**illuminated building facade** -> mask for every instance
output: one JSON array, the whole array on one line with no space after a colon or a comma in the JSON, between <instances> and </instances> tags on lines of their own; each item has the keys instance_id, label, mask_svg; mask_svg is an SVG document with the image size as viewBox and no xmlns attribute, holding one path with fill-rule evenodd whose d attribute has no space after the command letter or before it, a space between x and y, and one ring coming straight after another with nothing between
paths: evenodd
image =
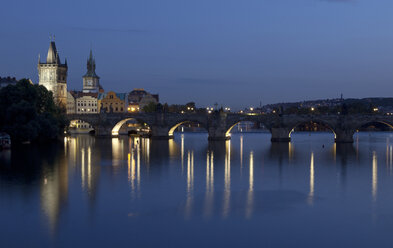
<instances>
[{"instance_id":1,"label":"illuminated building facade","mask_svg":"<svg viewBox=\"0 0 393 248\"><path fill-rule=\"evenodd\" d=\"M129 93L127 98L128 102L128 106L127 111L130 112L138 112L143 110L143 108L151 103L157 104L159 101L159 95L157 94L151 94L147 92L143 89L135 89Z\"/></svg>"},{"instance_id":2,"label":"illuminated building facade","mask_svg":"<svg viewBox=\"0 0 393 248\"><path fill-rule=\"evenodd\" d=\"M52 92L54 99L57 104L66 108L67 102L67 72L68 70L67 61L65 60L64 64L61 63L59 55L56 48L55 42L51 41L48 51L46 61L45 63L41 63L40 58L38 60L39 85L42 85Z\"/></svg>"},{"instance_id":3,"label":"illuminated building facade","mask_svg":"<svg viewBox=\"0 0 393 248\"><path fill-rule=\"evenodd\" d=\"M78 92L78 93L76 97L76 113L79 114L97 114L98 110L98 93L88 93Z\"/></svg>"},{"instance_id":4,"label":"illuminated building facade","mask_svg":"<svg viewBox=\"0 0 393 248\"><path fill-rule=\"evenodd\" d=\"M66 108L67 114L75 114L76 112L76 103L75 99L74 92L67 92L67 110Z\"/></svg>"},{"instance_id":5,"label":"illuminated building facade","mask_svg":"<svg viewBox=\"0 0 393 248\"><path fill-rule=\"evenodd\" d=\"M126 94L124 93L116 93L112 91L105 93L99 93L98 96L98 112L102 112L102 111L110 113L110 112L117 113L125 112L126 110L126 103L125 98L126 100Z\"/></svg>"}]
</instances>

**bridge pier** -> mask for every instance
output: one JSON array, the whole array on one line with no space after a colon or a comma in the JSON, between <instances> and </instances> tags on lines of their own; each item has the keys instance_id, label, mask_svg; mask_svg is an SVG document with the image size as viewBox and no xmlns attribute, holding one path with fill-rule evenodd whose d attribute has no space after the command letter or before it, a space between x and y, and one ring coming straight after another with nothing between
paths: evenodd
<instances>
[{"instance_id":1,"label":"bridge pier","mask_svg":"<svg viewBox=\"0 0 393 248\"><path fill-rule=\"evenodd\" d=\"M97 125L99 126L95 126L95 136L102 137L108 137L112 136L112 128L110 127L101 126Z\"/></svg>"},{"instance_id":2,"label":"bridge pier","mask_svg":"<svg viewBox=\"0 0 393 248\"><path fill-rule=\"evenodd\" d=\"M209 127L208 130L208 140L211 141L223 141L228 140L232 137L229 135L227 135L226 129L221 127Z\"/></svg>"},{"instance_id":3,"label":"bridge pier","mask_svg":"<svg viewBox=\"0 0 393 248\"><path fill-rule=\"evenodd\" d=\"M173 138L173 134L171 135L169 135L169 132L170 128L166 126L151 126L151 138L154 139L171 139Z\"/></svg>"},{"instance_id":4,"label":"bridge pier","mask_svg":"<svg viewBox=\"0 0 393 248\"><path fill-rule=\"evenodd\" d=\"M291 140L290 135L289 135L291 130L287 128L272 128L270 129L271 133L271 142L290 142Z\"/></svg>"},{"instance_id":5,"label":"bridge pier","mask_svg":"<svg viewBox=\"0 0 393 248\"><path fill-rule=\"evenodd\" d=\"M347 129L343 130L339 129L336 129L335 132L335 142L338 143L353 143L354 141L353 134L354 136L355 130Z\"/></svg>"}]
</instances>

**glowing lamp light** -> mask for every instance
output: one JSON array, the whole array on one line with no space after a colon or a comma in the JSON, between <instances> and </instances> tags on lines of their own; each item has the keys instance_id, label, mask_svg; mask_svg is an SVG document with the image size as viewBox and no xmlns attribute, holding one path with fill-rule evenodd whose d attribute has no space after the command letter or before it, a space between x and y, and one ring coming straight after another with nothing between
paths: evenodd
<instances>
[{"instance_id":1,"label":"glowing lamp light","mask_svg":"<svg viewBox=\"0 0 393 248\"><path fill-rule=\"evenodd\" d=\"M254 108L252 107L250 107L250 111L254 111Z\"/></svg>"},{"instance_id":2,"label":"glowing lamp light","mask_svg":"<svg viewBox=\"0 0 393 248\"><path fill-rule=\"evenodd\" d=\"M376 112L380 109L377 108L374 108L373 111Z\"/></svg>"},{"instance_id":3,"label":"glowing lamp light","mask_svg":"<svg viewBox=\"0 0 393 248\"><path fill-rule=\"evenodd\" d=\"M314 111L316 109L313 107L311 107L311 111Z\"/></svg>"}]
</instances>

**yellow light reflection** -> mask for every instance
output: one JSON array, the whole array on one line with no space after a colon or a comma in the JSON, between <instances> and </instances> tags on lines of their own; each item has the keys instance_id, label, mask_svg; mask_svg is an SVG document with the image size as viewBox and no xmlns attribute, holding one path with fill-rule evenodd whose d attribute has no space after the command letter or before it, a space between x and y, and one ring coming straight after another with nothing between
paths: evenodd
<instances>
[{"instance_id":1,"label":"yellow light reflection","mask_svg":"<svg viewBox=\"0 0 393 248\"><path fill-rule=\"evenodd\" d=\"M132 193L134 194L135 192L135 162L134 153L132 149L132 152L128 154L129 160L129 178L131 186Z\"/></svg>"},{"instance_id":2,"label":"yellow light reflection","mask_svg":"<svg viewBox=\"0 0 393 248\"><path fill-rule=\"evenodd\" d=\"M82 188L86 187L85 186L85 152L83 148L81 151L81 172Z\"/></svg>"},{"instance_id":3,"label":"yellow light reflection","mask_svg":"<svg viewBox=\"0 0 393 248\"><path fill-rule=\"evenodd\" d=\"M169 139L168 141L169 153L170 159L173 159L176 155L176 144L174 140L173 139Z\"/></svg>"},{"instance_id":4,"label":"yellow light reflection","mask_svg":"<svg viewBox=\"0 0 393 248\"><path fill-rule=\"evenodd\" d=\"M392 175L393 168L392 164L393 166L393 147L391 144L390 149L389 161L390 175Z\"/></svg>"},{"instance_id":5,"label":"yellow light reflection","mask_svg":"<svg viewBox=\"0 0 393 248\"><path fill-rule=\"evenodd\" d=\"M289 141L288 146L288 153L289 161L292 161L294 154L294 147L291 141L290 143Z\"/></svg>"},{"instance_id":6,"label":"yellow light reflection","mask_svg":"<svg viewBox=\"0 0 393 248\"><path fill-rule=\"evenodd\" d=\"M213 211L214 197L214 166L213 155L213 151L211 151L210 154L207 151L206 168L206 189L205 200L204 213L205 217L207 217L211 216Z\"/></svg>"},{"instance_id":7,"label":"yellow light reflection","mask_svg":"<svg viewBox=\"0 0 393 248\"><path fill-rule=\"evenodd\" d=\"M376 201L377 199L378 176L377 165L377 156L375 151L373 152L372 169L372 193L373 201Z\"/></svg>"},{"instance_id":8,"label":"yellow light reflection","mask_svg":"<svg viewBox=\"0 0 393 248\"><path fill-rule=\"evenodd\" d=\"M120 161L124 160L123 159L124 153L123 154L124 150L123 140L122 140L118 138L112 138L112 162L113 166L117 166L120 165Z\"/></svg>"},{"instance_id":9,"label":"yellow light reflection","mask_svg":"<svg viewBox=\"0 0 393 248\"><path fill-rule=\"evenodd\" d=\"M315 180L314 175L314 154L312 151L311 155L310 168L310 187L308 199L309 204L313 204L314 196L314 184Z\"/></svg>"},{"instance_id":10,"label":"yellow light reflection","mask_svg":"<svg viewBox=\"0 0 393 248\"><path fill-rule=\"evenodd\" d=\"M337 149L337 145L338 144L334 143L333 148L333 155L334 163L336 163Z\"/></svg>"},{"instance_id":11,"label":"yellow light reflection","mask_svg":"<svg viewBox=\"0 0 393 248\"><path fill-rule=\"evenodd\" d=\"M184 134L181 134L181 165L182 173L183 175L184 165Z\"/></svg>"},{"instance_id":12,"label":"yellow light reflection","mask_svg":"<svg viewBox=\"0 0 393 248\"><path fill-rule=\"evenodd\" d=\"M137 164L136 162L137 169L136 167L137 171L137 183L138 195L140 192L140 141L139 137L135 139L137 139L136 152L137 150Z\"/></svg>"},{"instance_id":13,"label":"yellow light reflection","mask_svg":"<svg viewBox=\"0 0 393 248\"><path fill-rule=\"evenodd\" d=\"M143 138L142 141L142 152L146 165L147 169L149 168L150 156L150 139L148 138Z\"/></svg>"},{"instance_id":14,"label":"yellow light reflection","mask_svg":"<svg viewBox=\"0 0 393 248\"><path fill-rule=\"evenodd\" d=\"M54 164L53 171L48 171L42 179L42 182L40 186L40 201L41 209L43 213L51 233L51 234L55 234L57 227L62 207L66 204L68 196L68 161L64 158L60 158L59 161Z\"/></svg>"},{"instance_id":15,"label":"yellow light reflection","mask_svg":"<svg viewBox=\"0 0 393 248\"><path fill-rule=\"evenodd\" d=\"M240 138L240 163L242 169L243 163L243 135L241 135Z\"/></svg>"},{"instance_id":16,"label":"yellow light reflection","mask_svg":"<svg viewBox=\"0 0 393 248\"><path fill-rule=\"evenodd\" d=\"M92 181L91 164L91 150L90 145L87 150L87 184L88 184L87 186L89 190L90 191L92 187Z\"/></svg>"},{"instance_id":17,"label":"yellow light reflection","mask_svg":"<svg viewBox=\"0 0 393 248\"><path fill-rule=\"evenodd\" d=\"M253 208L253 204L254 196L253 198L254 184L254 156L253 151L250 152L249 171L249 188L247 196L246 213L246 218L250 218L252 216Z\"/></svg>"},{"instance_id":18,"label":"yellow light reflection","mask_svg":"<svg viewBox=\"0 0 393 248\"><path fill-rule=\"evenodd\" d=\"M224 190L223 205L223 209L222 214L225 219L228 215L230 210L230 197L231 191L230 193L231 181L231 174L230 176L231 170L230 172L231 166L230 164L231 160L231 145L230 140L226 140L226 152L225 159L224 178Z\"/></svg>"},{"instance_id":19,"label":"yellow light reflection","mask_svg":"<svg viewBox=\"0 0 393 248\"><path fill-rule=\"evenodd\" d=\"M191 215L192 210L193 194L194 174L194 155L193 151L188 151L187 168L187 196L185 214L186 218L189 218Z\"/></svg>"}]
</instances>

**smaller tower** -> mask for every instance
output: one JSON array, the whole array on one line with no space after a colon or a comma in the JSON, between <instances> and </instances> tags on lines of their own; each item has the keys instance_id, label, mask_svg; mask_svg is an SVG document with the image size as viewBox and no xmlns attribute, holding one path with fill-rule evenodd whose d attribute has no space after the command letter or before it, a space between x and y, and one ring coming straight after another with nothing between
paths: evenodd
<instances>
[{"instance_id":1,"label":"smaller tower","mask_svg":"<svg viewBox=\"0 0 393 248\"><path fill-rule=\"evenodd\" d=\"M93 57L92 50L90 50L90 55L87 61L87 72L83 77L83 92L86 93L98 93L100 88L99 79L99 75L98 77L95 71L96 66L95 61L95 59Z\"/></svg>"}]
</instances>

